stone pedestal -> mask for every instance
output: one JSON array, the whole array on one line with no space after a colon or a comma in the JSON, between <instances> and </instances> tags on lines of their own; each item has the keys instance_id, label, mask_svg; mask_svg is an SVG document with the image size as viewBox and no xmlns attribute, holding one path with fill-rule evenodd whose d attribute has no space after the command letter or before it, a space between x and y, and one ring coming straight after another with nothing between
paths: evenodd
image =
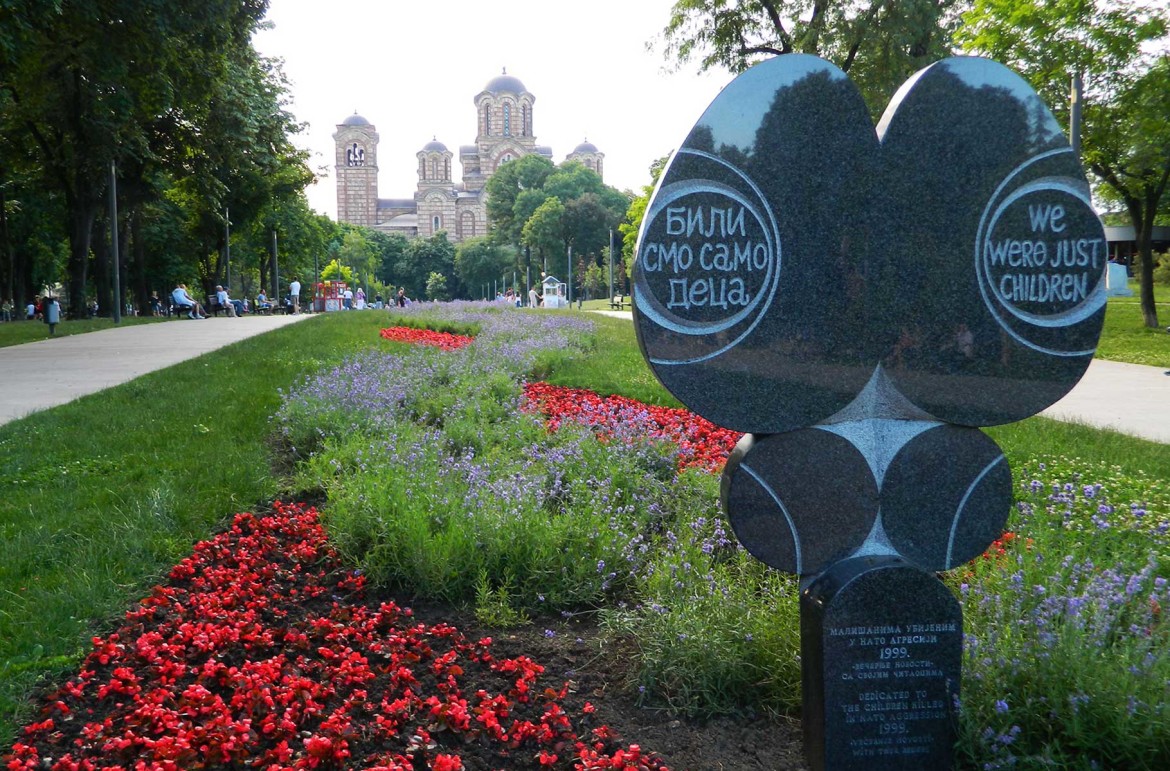
<instances>
[{"instance_id":1,"label":"stone pedestal","mask_svg":"<svg viewBox=\"0 0 1170 771\"><path fill-rule=\"evenodd\" d=\"M803 719L806 755L813 771L859 769L867 771L932 771L951 768L957 729L954 698L959 694L962 646L962 615L957 600L938 579L895 556L858 557L837 563L810 584L801 596L801 629L803 677Z\"/></svg>"}]
</instances>

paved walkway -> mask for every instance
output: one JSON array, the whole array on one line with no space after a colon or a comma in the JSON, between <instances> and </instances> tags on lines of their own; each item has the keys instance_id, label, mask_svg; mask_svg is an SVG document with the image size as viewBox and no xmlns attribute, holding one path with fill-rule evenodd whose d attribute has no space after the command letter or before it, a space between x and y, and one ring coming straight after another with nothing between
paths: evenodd
<instances>
[{"instance_id":1,"label":"paved walkway","mask_svg":"<svg viewBox=\"0 0 1170 771\"><path fill-rule=\"evenodd\" d=\"M203 321L182 320L122 327L4 348L0 348L0 425L41 409L47 409L246 338L312 317L307 315L281 316L248 316L240 319L214 318ZM1170 370L1095 359L1078 385L1066 397L1041 414L1049 417L1113 430L1170 445ZM610 316L630 318L630 311L595 311Z\"/></svg>"},{"instance_id":2,"label":"paved walkway","mask_svg":"<svg viewBox=\"0 0 1170 771\"><path fill-rule=\"evenodd\" d=\"M0 349L0 425L40 410L51 408L230 344L311 317L303 314L212 318L201 320L179 319L156 323L122 326L95 332L59 337Z\"/></svg>"}]
</instances>

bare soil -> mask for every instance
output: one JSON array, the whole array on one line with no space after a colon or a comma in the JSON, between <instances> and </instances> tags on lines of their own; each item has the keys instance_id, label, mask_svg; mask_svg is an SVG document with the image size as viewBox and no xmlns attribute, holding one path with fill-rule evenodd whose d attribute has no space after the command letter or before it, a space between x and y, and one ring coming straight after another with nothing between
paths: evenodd
<instances>
[{"instance_id":1,"label":"bare soil","mask_svg":"<svg viewBox=\"0 0 1170 771\"><path fill-rule=\"evenodd\" d=\"M500 629L482 626L470 612L448 606L411 602L402 598L400 605L413 608L416 619L431 624L444 621L457 627L469 639L491 636L493 653L499 657L528 656L544 666L546 679L571 682L570 697L565 700L565 708L576 712L587 700L594 705L596 721L613 729L620 744L634 744L661 757L673 771L806 771L800 721L792 719L722 717L704 721L672 716L664 710L638 706L632 679L632 657L606 642L596 624L587 619L538 619L521 627Z\"/></svg>"}]
</instances>

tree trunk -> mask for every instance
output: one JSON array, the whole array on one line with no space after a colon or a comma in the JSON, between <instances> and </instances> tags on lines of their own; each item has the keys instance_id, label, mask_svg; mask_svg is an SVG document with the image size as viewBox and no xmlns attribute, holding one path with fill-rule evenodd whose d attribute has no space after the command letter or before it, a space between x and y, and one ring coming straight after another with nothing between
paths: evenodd
<instances>
[{"instance_id":1,"label":"tree trunk","mask_svg":"<svg viewBox=\"0 0 1170 771\"><path fill-rule=\"evenodd\" d=\"M92 275L99 316L111 315L112 282L110 268L111 249L108 240L108 227L102 224L108 221L96 217L95 230L91 250L93 254L93 266Z\"/></svg>"},{"instance_id":2,"label":"tree trunk","mask_svg":"<svg viewBox=\"0 0 1170 771\"><path fill-rule=\"evenodd\" d=\"M1143 319L1146 327L1153 328L1159 328L1156 305L1154 297L1154 261L1152 247L1152 232L1154 217L1154 209L1149 209L1148 214L1139 225L1135 225L1135 236L1140 268L1140 302Z\"/></svg>"},{"instance_id":3,"label":"tree trunk","mask_svg":"<svg viewBox=\"0 0 1170 771\"><path fill-rule=\"evenodd\" d=\"M130 232L129 240L131 272L133 279L133 291L136 306L140 315L145 316L151 315L149 292L146 280L145 249L141 236L142 220L142 210L141 205L136 205L128 218Z\"/></svg>"},{"instance_id":4,"label":"tree trunk","mask_svg":"<svg viewBox=\"0 0 1170 771\"><path fill-rule=\"evenodd\" d=\"M3 280L0 284L0 302L6 299L13 299L16 285L15 278L15 264L14 253L9 234L6 210L6 196L4 190L0 186L0 256L3 260Z\"/></svg>"},{"instance_id":5,"label":"tree trunk","mask_svg":"<svg viewBox=\"0 0 1170 771\"><path fill-rule=\"evenodd\" d=\"M69 317L75 319L84 319L87 314L87 274L92 227L96 214L97 205L93 203L82 204L70 202L70 254L68 262Z\"/></svg>"}]
</instances>

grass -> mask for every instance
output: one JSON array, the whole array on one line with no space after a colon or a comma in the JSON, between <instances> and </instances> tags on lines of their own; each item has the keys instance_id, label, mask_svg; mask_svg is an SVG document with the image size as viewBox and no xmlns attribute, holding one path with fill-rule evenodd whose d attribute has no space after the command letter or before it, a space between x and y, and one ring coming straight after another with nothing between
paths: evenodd
<instances>
[{"instance_id":1,"label":"grass","mask_svg":"<svg viewBox=\"0 0 1170 771\"><path fill-rule=\"evenodd\" d=\"M77 662L94 630L105 629L199 540L208 536L236 511L252 508L280 493L281 480L272 469L271 418L280 403L280 390L357 352L381 345L376 330L387 325L385 314L329 314L237 344L180 366L203 372L200 378L176 379L165 370L0 427L0 598L0 744L11 742L17 723L28 717L23 703L39 678L54 679ZM1035 417L1015 425L988 430L1017 466L1037 456L1065 454L1071 447L1088 464L1122 464L1128 474L1170 479L1170 446ZM645 368L629 321L591 316L597 326L583 354L542 359L537 367L555 383L626 395L655 404L678 405ZM679 619L674 629L687 630L705 614L729 645L744 645L727 605L714 601L707 610ZM687 661L711 660L710 650L672 645L660 655ZM472 591L499 598L500 585L482 584L478 570L470 575ZM760 638L775 627L765 612L752 627ZM495 612L507 614L508 605L501 603Z\"/></svg>"},{"instance_id":2,"label":"grass","mask_svg":"<svg viewBox=\"0 0 1170 771\"><path fill-rule=\"evenodd\" d=\"M21 704L39 675L54 676L79 658L93 630L104 628L166 571L234 513L271 500L279 488L272 470L269 422L284 390L298 379L372 344L383 317L373 314L334 314L250 339L179 365L200 376L176 378L167 369L0 427L0 607L0 744L10 740Z\"/></svg>"},{"instance_id":3,"label":"grass","mask_svg":"<svg viewBox=\"0 0 1170 771\"><path fill-rule=\"evenodd\" d=\"M0 348L43 340L49 337L48 325L40 321L28 321L23 320L0 324ZM62 320L57 326L55 332L56 337L88 333L117 327L111 318L99 318L76 320ZM121 326L164 322L170 320L165 317L135 317L122 317Z\"/></svg>"}]
</instances>

